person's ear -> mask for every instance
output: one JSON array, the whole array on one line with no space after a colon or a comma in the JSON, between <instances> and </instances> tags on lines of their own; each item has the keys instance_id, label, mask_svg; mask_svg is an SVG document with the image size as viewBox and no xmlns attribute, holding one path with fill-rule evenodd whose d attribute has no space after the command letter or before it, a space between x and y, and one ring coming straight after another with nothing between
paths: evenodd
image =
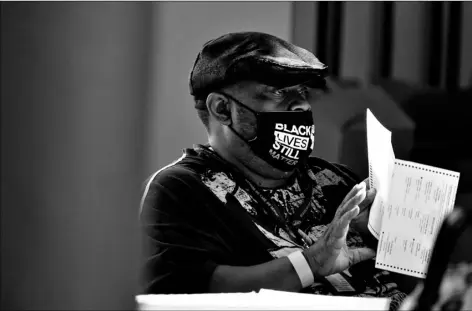
<instances>
[{"instance_id":1,"label":"person's ear","mask_svg":"<svg viewBox=\"0 0 472 311\"><path fill-rule=\"evenodd\" d=\"M217 93L210 93L207 97L206 101L206 105L209 112L217 121L225 125L231 125L232 121L231 116L231 108L228 99L224 95Z\"/></svg>"}]
</instances>

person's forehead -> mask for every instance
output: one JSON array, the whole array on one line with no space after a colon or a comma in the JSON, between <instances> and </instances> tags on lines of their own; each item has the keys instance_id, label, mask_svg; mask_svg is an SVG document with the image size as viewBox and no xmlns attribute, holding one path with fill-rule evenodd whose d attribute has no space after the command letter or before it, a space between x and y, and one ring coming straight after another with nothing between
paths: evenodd
<instances>
[{"instance_id":1,"label":"person's forehead","mask_svg":"<svg viewBox=\"0 0 472 311\"><path fill-rule=\"evenodd\" d=\"M288 86L280 87L273 86L257 82L254 82L254 89L257 91L264 92L285 91L289 92L290 91L295 91L300 89L310 87L308 86L308 82L309 81L297 84Z\"/></svg>"},{"instance_id":2,"label":"person's forehead","mask_svg":"<svg viewBox=\"0 0 472 311\"><path fill-rule=\"evenodd\" d=\"M283 87L275 86L256 81L250 81L246 80L244 81L240 81L227 88L226 91L228 91L232 94L240 96L246 96L258 98L261 96L269 96L277 92L284 92L299 91L308 89L310 92L314 91L318 91L323 92L322 88L318 88L314 85L312 81L308 81L301 83Z\"/></svg>"}]
</instances>

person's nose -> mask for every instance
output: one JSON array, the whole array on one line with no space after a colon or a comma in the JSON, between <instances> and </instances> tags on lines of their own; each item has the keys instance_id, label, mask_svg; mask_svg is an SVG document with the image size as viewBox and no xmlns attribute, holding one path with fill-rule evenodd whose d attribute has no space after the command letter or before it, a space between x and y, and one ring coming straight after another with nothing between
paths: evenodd
<instances>
[{"instance_id":1,"label":"person's nose","mask_svg":"<svg viewBox=\"0 0 472 311\"><path fill-rule=\"evenodd\" d=\"M311 106L309 102L305 99L300 97L300 98L295 99L291 102L290 107L289 106L290 111L294 111L298 110L305 111L310 111L312 107Z\"/></svg>"}]
</instances>

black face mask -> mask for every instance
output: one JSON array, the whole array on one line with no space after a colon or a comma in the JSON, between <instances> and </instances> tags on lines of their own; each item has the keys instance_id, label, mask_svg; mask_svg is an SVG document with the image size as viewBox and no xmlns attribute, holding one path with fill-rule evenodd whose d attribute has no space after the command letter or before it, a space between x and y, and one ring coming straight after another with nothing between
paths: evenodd
<instances>
[{"instance_id":1,"label":"black face mask","mask_svg":"<svg viewBox=\"0 0 472 311\"><path fill-rule=\"evenodd\" d=\"M313 150L315 141L315 128L311 111L285 111L257 112L242 103L226 93L222 93L244 108L250 111L255 115L257 122L257 127L256 136L249 141L244 138L231 126L228 127L241 139L246 142L255 154L275 168L286 172L294 170L299 165L305 162Z\"/></svg>"}]
</instances>

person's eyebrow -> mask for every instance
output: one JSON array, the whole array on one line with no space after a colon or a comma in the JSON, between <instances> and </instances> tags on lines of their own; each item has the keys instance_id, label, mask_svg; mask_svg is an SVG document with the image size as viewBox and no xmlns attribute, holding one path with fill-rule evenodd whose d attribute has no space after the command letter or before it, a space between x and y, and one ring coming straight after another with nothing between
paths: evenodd
<instances>
[{"instance_id":1,"label":"person's eyebrow","mask_svg":"<svg viewBox=\"0 0 472 311\"><path fill-rule=\"evenodd\" d=\"M284 87L280 87L280 88L268 85L262 84L258 85L256 88L256 93L259 95L263 95L272 94L278 91L280 92L291 91L297 91L301 89L305 89L310 88L309 81L292 86Z\"/></svg>"},{"instance_id":2,"label":"person's eyebrow","mask_svg":"<svg viewBox=\"0 0 472 311\"><path fill-rule=\"evenodd\" d=\"M260 84L256 86L254 90L254 97L258 99L267 99L268 96L272 96L277 89L277 88L268 85L262 84Z\"/></svg>"},{"instance_id":3,"label":"person's eyebrow","mask_svg":"<svg viewBox=\"0 0 472 311\"><path fill-rule=\"evenodd\" d=\"M265 93L271 93L278 90L278 88L272 86L266 85L259 85L257 89L258 92Z\"/></svg>"},{"instance_id":4,"label":"person's eyebrow","mask_svg":"<svg viewBox=\"0 0 472 311\"><path fill-rule=\"evenodd\" d=\"M288 90L290 89L299 87L299 85L287 87L278 87L262 84L264 85L259 85L257 89L258 89L259 92L270 93L272 93L276 91L281 91Z\"/></svg>"},{"instance_id":5,"label":"person's eyebrow","mask_svg":"<svg viewBox=\"0 0 472 311\"><path fill-rule=\"evenodd\" d=\"M306 83L301 83L296 85L280 88L274 88L274 91L280 91L284 92L297 91L301 89L305 89L309 87L308 86Z\"/></svg>"}]
</instances>

